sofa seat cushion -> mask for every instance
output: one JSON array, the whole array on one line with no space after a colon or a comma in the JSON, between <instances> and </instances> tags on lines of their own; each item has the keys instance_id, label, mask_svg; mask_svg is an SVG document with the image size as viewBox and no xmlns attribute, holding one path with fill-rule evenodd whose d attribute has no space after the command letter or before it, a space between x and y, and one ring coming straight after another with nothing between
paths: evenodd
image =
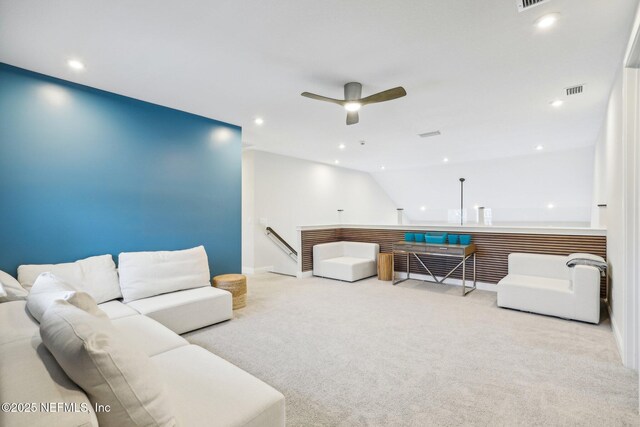
<instances>
[{"instance_id":1,"label":"sofa seat cushion","mask_svg":"<svg viewBox=\"0 0 640 427\"><path fill-rule=\"evenodd\" d=\"M338 257L324 260L321 262L351 266L364 265L368 265L374 261L368 259L352 257L348 257Z\"/></svg>"},{"instance_id":2,"label":"sofa seat cushion","mask_svg":"<svg viewBox=\"0 0 640 427\"><path fill-rule=\"evenodd\" d=\"M135 316L140 314L137 311L118 300L114 300L103 303L97 305L111 320L122 318L128 316Z\"/></svg>"},{"instance_id":3,"label":"sofa seat cushion","mask_svg":"<svg viewBox=\"0 0 640 427\"><path fill-rule=\"evenodd\" d=\"M369 277L376 274L376 261L368 259L352 257L338 257L334 258L326 259L318 262L320 269L320 275L324 277L339 279L340 280L353 281Z\"/></svg>"},{"instance_id":4,"label":"sofa seat cushion","mask_svg":"<svg viewBox=\"0 0 640 427\"><path fill-rule=\"evenodd\" d=\"M502 285L508 285L520 287L529 287L533 289L541 289L546 291L571 292L571 281L569 280L548 278L544 277L513 274L509 274L498 283Z\"/></svg>"},{"instance_id":5,"label":"sofa seat cushion","mask_svg":"<svg viewBox=\"0 0 640 427\"><path fill-rule=\"evenodd\" d=\"M15 413L0 411L0 426L7 427L99 426L90 401L86 395L75 383L70 380L51 354L42 343L38 333L31 338L22 339L0 345L0 394L3 402L34 402L38 404L50 402L72 404L78 411L68 411L48 412L39 407L36 412ZM23 312L20 317L27 318Z\"/></svg>"},{"instance_id":6,"label":"sofa seat cushion","mask_svg":"<svg viewBox=\"0 0 640 427\"><path fill-rule=\"evenodd\" d=\"M0 345L10 342L23 339L29 339L35 336L39 338L39 324L28 313L26 307L26 301L13 301L0 304ZM1 363L4 363L4 355L0 355Z\"/></svg>"},{"instance_id":7,"label":"sofa seat cushion","mask_svg":"<svg viewBox=\"0 0 640 427\"><path fill-rule=\"evenodd\" d=\"M214 419L216 425L229 427L240 426L272 427L285 425L285 409L284 396L268 385L232 364L198 346L190 345L159 354L151 359L157 367L168 386L169 397L174 406L177 423L182 426L200 426L211 425Z\"/></svg>"},{"instance_id":8,"label":"sofa seat cushion","mask_svg":"<svg viewBox=\"0 0 640 427\"><path fill-rule=\"evenodd\" d=\"M570 287L572 283L567 280L555 279L523 275L509 274L498 283L497 306L553 316L568 318L573 318L573 294Z\"/></svg>"},{"instance_id":9,"label":"sofa seat cushion","mask_svg":"<svg viewBox=\"0 0 640 427\"><path fill-rule=\"evenodd\" d=\"M199 288L180 291L132 301L126 305L159 322L178 334L183 333L227 320L232 318L232 297L230 292L207 286Z\"/></svg>"},{"instance_id":10,"label":"sofa seat cushion","mask_svg":"<svg viewBox=\"0 0 640 427\"><path fill-rule=\"evenodd\" d=\"M153 356L172 349L188 345L186 340L158 322L148 317L138 314L134 316L128 316L112 320L112 324L125 340L143 350L149 356Z\"/></svg>"}]
</instances>

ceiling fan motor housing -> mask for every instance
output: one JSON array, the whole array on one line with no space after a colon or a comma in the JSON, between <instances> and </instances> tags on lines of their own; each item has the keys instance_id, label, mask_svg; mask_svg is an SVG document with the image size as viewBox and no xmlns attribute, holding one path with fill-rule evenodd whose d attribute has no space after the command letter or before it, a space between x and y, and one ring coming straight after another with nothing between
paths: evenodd
<instances>
[{"instance_id":1,"label":"ceiling fan motor housing","mask_svg":"<svg viewBox=\"0 0 640 427\"><path fill-rule=\"evenodd\" d=\"M351 82L344 85L344 92L345 100L350 101L355 101L361 99L362 87L361 83L355 82Z\"/></svg>"}]
</instances>

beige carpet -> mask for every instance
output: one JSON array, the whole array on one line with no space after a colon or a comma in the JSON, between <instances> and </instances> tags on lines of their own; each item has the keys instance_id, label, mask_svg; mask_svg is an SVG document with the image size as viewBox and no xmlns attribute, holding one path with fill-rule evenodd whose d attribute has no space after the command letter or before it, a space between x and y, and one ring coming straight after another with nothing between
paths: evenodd
<instances>
[{"instance_id":1,"label":"beige carpet","mask_svg":"<svg viewBox=\"0 0 640 427\"><path fill-rule=\"evenodd\" d=\"M351 284L315 278L301 280L278 275L264 274L249 278L248 307L236 311L234 320L187 334L187 339L208 349L270 384L286 396L288 426L308 426L551 425L586 425L601 426L638 425L638 375L622 366L607 318L597 326L497 308L495 293L476 291L464 298L459 295L460 288L410 281L394 287L375 278Z\"/></svg>"}]
</instances>

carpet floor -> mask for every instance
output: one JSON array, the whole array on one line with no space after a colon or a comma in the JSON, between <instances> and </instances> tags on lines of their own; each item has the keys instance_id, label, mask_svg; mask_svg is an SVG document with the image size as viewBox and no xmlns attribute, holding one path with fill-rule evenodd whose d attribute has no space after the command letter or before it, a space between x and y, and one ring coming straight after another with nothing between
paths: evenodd
<instances>
[{"instance_id":1,"label":"carpet floor","mask_svg":"<svg viewBox=\"0 0 640 427\"><path fill-rule=\"evenodd\" d=\"M497 308L495 293L477 290L463 298L458 287L407 281L394 287L374 278L351 284L318 278L299 279L272 274L262 274L248 277L248 307L234 311L234 320L189 333L184 337L233 363L282 392L286 399L288 426L422 426L475 425L490 426L545 425L582 425L607 426L640 425L638 414L638 375L622 366L608 319L604 313L599 326Z\"/></svg>"}]
</instances>

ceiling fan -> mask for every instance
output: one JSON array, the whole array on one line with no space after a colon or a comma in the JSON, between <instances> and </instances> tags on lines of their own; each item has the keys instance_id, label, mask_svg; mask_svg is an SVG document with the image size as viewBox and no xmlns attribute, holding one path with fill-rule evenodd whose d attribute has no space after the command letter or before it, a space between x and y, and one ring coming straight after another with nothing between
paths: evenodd
<instances>
[{"instance_id":1,"label":"ceiling fan","mask_svg":"<svg viewBox=\"0 0 640 427\"><path fill-rule=\"evenodd\" d=\"M407 93L403 87L398 87L383 91L367 97L361 98L362 87L361 83L355 82L351 82L344 85L344 100L331 98L307 92L303 92L301 95L308 98L329 102L343 106L347 112L346 124L351 125L359 122L359 116L358 112L362 106L369 104L378 103L393 100L405 96Z\"/></svg>"}]
</instances>

